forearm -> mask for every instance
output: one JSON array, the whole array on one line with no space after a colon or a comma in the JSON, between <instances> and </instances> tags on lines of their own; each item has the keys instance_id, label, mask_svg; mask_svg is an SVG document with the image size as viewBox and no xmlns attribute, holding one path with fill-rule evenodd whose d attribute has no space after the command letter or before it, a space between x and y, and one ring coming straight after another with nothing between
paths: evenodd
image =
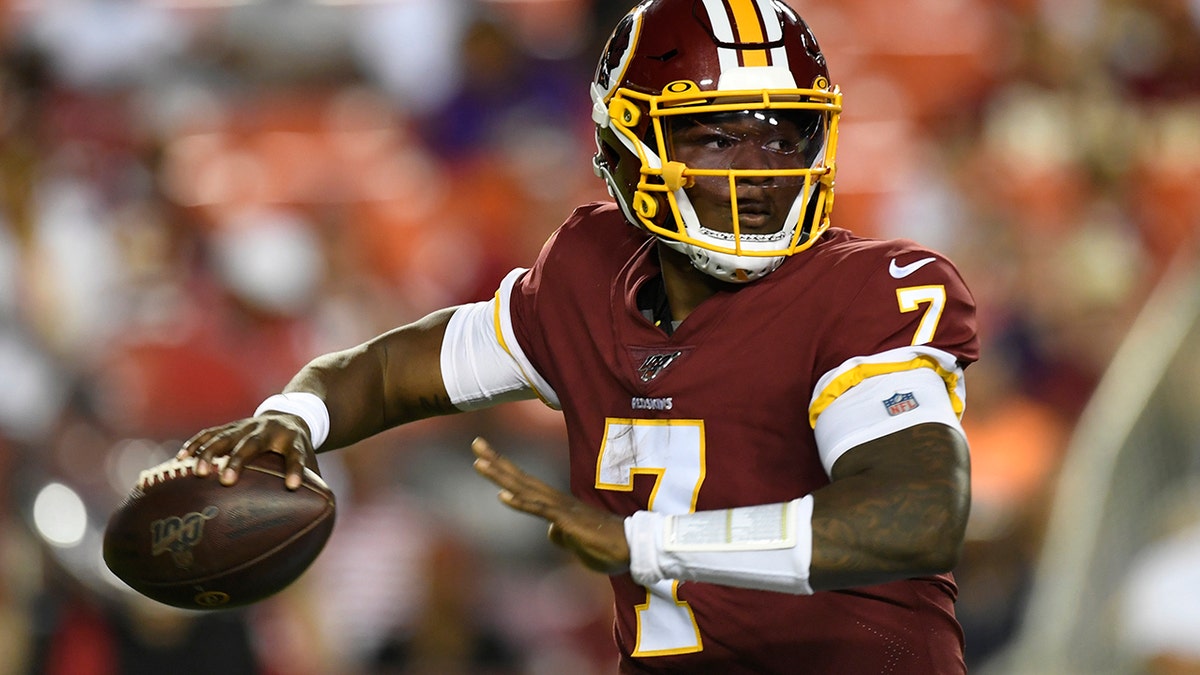
<instances>
[{"instance_id":1,"label":"forearm","mask_svg":"<svg viewBox=\"0 0 1200 675\"><path fill-rule=\"evenodd\" d=\"M897 579L947 572L956 564L961 548L970 502L969 469L965 439L955 431L943 425L926 424L877 440L859 456L848 456L836 467L834 483L813 492L811 584L817 590L877 584ZM908 455L906 462L915 462L924 468L918 475L896 469L883 457Z\"/></svg>"},{"instance_id":2,"label":"forearm","mask_svg":"<svg viewBox=\"0 0 1200 675\"><path fill-rule=\"evenodd\" d=\"M319 356L302 368L285 387L284 392L309 392L321 398L327 408L330 422L328 439L319 450L323 451L346 446L398 425L433 416L457 411L450 401L441 378L439 355L446 322L453 309L436 312L414 323L392 330L356 347Z\"/></svg>"}]
</instances>

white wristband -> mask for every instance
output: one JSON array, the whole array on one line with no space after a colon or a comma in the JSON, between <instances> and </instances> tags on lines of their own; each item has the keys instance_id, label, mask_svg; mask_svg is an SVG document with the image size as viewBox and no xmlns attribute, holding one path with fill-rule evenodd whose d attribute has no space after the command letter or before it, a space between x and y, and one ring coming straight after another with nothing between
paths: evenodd
<instances>
[{"instance_id":1,"label":"white wristband","mask_svg":"<svg viewBox=\"0 0 1200 675\"><path fill-rule=\"evenodd\" d=\"M630 573L637 583L648 586L664 579L706 582L730 586L809 595L813 591L808 581L811 562L813 497L809 495L791 502L678 515L640 511L625 520L626 537L630 550Z\"/></svg>"},{"instance_id":2,"label":"white wristband","mask_svg":"<svg viewBox=\"0 0 1200 675\"><path fill-rule=\"evenodd\" d=\"M306 392L290 392L270 396L259 405L253 416L258 416L267 411L281 412L296 415L304 421L308 428L313 449L317 450L327 438L330 428L330 420L327 408L323 400L314 394Z\"/></svg>"}]
</instances>

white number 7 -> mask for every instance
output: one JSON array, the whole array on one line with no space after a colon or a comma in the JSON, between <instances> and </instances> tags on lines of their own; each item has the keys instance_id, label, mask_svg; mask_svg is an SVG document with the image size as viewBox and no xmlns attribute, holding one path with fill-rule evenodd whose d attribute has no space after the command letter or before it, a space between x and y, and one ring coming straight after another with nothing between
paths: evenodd
<instances>
[{"instance_id":1,"label":"white number 7","mask_svg":"<svg viewBox=\"0 0 1200 675\"><path fill-rule=\"evenodd\" d=\"M918 310L921 303L930 303L919 323L918 328L911 344L915 346L926 344L932 341L946 303L946 296L945 287L941 285L898 288L896 292L900 311L905 313Z\"/></svg>"},{"instance_id":2,"label":"white number 7","mask_svg":"<svg viewBox=\"0 0 1200 675\"><path fill-rule=\"evenodd\" d=\"M596 488L628 492L633 490L633 477L638 474L654 475L655 479L648 506L650 510L673 514L694 512L699 490L705 476L705 441L703 420L649 420L608 418L606 422L605 436L597 462ZM633 656L655 656L696 652L703 648L700 633L690 606L676 596L677 581L663 580L647 588L646 603L637 606L637 638Z\"/></svg>"}]
</instances>

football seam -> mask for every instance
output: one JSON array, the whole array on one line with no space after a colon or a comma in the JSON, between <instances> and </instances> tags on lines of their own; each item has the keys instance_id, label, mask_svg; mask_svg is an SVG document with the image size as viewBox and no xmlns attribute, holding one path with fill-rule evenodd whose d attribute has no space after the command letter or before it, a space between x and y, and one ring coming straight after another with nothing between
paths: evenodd
<instances>
[{"instance_id":1,"label":"football seam","mask_svg":"<svg viewBox=\"0 0 1200 675\"><path fill-rule=\"evenodd\" d=\"M165 482L193 474L198 458L190 456L185 458L172 458L140 472L137 482L136 487L143 490ZM226 455L212 459L211 463L218 472L223 471L229 459Z\"/></svg>"},{"instance_id":2,"label":"football seam","mask_svg":"<svg viewBox=\"0 0 1200 675\"><path fill-rule=\"evenodd\" d=\"M171 458L157 465L141 471L135 487L143 490L165 482L189 475L195 475L195 467L200 458L193 456L183 458ZM305 480L309 481L328 491L329 487L319 474L304 466L303 470ZM210 463L215 469L217 473L223 472L230 460L229 456L220 456L212 459ZM266 468L250 465L243 468L281 477L285 475Z\"/></svg>"}]
</instances>

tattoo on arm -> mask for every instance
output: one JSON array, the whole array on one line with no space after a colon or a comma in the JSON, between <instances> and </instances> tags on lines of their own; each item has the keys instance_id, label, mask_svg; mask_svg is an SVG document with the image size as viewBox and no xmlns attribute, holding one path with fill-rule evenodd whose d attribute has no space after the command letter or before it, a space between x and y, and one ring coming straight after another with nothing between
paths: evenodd
<instances>
[{"instance_id":1,"label":"tattoo on arm","mask_svg":"<svg viewBox=\"0 0 1200 675\"><path fill-rule=\"evenodd\" d=\"M923 424L877 439L847 452L834 467L832 484L814 492L816 509L813 520L813 578L826 588L873 583L943 571L957 560L969 507L969 463L965 440L955 431L941 424Z\"/></svg>"},{"instance_id":2,"label":"tattoo on arm","mask_svg":"<svg viewBox=\"0 0 1200 675\"><path fill-rule=\"evenodd\" d=\"M459 411L452 403L448 395L434 395L432 396L423 396L419 397L416 403L416 407L422 417L433 416L453 413Z\"/></svg>"}]
</instances>

